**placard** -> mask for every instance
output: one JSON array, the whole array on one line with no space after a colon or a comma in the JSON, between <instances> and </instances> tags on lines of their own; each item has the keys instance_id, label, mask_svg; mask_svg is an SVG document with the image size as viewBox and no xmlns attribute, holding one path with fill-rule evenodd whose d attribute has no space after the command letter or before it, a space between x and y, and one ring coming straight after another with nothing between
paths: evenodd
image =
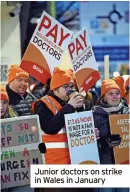
<instances>
[{"instance_id":1,"label":"placard","mask_svg":"<svg viewBox=\"0 0 130 192\"><path fill-rule=\"evenodd\" d=\"M66 49L71 38L71 33L67 28L62 25L56 20L44 11L42 15L39 23L36 28L32 37L25 53L22 59L22 61L20 67L22 68L31 75L41 82L44 83L50 78L51 78L51 74L53 73L54 68L58 66L60 64L61 60L63 54L65 49Z\"/></svg>"},{"instance_id":2,"label":"placard","mask_svg":"<svg viewBox=\"0 0 130 192\"><path fill-rule=\"evenodd\" d=\"M130 116L127 114L121 114L119 115L111 115L109 116L111 132L113 134L120 134L120 135L122 139L121 144L118 146L114 147L114 148L115 164L130 164L130 156L129 152L130 142Z\"/></svg>"},{"instance_id":3,"label":"placard","mask_svg":"<svg viewBox=\"0 0 130 192\"><path fill-rule=\"evenodd\" d=\"M66 129L67 133L69 150L70 154L71 164L100 164L99 159L98 149L97 145L97 141L94 128L94 123L93 118L92 111L86 111L84 112L68 114L65 115L65 119Z\"/></svg>"},{"instance_id":4,"label":"placard","mask_svg":"<svg viewBox=\"0 0 130 192\"><path fill-rule=\"evenodd\" d=\"M40 153L38 148L39 140L39 130L40 128L39 119L38 115L33 115L31 116L2 119L1 122L1 188L3 189L13 187L26 185L30 184L30 165L33 164L41 164L43 163L41 154Z\"/></svg>"},{"instance_id":5,"label":"placard","mask_svg":"<svg viewBox=\"0 0 130 192\"><path fill-rule=\"evenodd\" d=\"M79 88L83 87L84 89L84 90L88 91L91 87L93 87L100 78L100 74L98 70L97 64L95 58L90 41L88 34L87 28L85 26L80 32L75 35L71 41L68 46L68 50L71 58L73 69L75 73L77 83Z\"/></svg>"}]
</instances>

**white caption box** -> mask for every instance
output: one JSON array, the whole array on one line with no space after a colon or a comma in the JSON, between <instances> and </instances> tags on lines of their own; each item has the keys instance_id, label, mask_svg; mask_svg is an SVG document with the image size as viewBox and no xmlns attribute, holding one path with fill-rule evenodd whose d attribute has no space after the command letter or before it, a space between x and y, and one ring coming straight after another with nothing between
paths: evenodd
<instances>
[{"instance_id":1,"label":"white caption box","mask_svg":"<svg viewBox=\"0 0 130 192\"><path fill-rule=\"evenodd\" d=\"M31 165L31 187L48 188L56 188L54 187L64 188L75 187L73 188L81 187L85 188L90 187L119 187L117 188L124 187L130 187L129 177L130 169L130 165Z\"/></svg>"}]
</instances>

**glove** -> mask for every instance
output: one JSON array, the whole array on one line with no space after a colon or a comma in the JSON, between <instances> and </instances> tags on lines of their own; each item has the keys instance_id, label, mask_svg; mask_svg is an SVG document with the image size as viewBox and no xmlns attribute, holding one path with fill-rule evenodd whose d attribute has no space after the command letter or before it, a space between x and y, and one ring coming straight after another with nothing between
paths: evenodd
<instances>
[{"instance_id":1,"label":"glove","mask_svg":"<svg viewBox=\"0 0 130 192\"><path fill-rule=\"evenodd\" d=\"M108 148L112 148L116 146L120 145L121 141L121 138L119 134L113 134L103 137L101 137L101 138L97 140L98 145L101 151L102 150L106 150Z\"/></svg>"},{"instance_id":2,"label":"glove","mask_svg":"<svg viewBox=\"0 0 130 192\"><path fill-rule=\"evenodd\" d=\"M121 141L121 138L119 134L111 134L110 136L106 137L106 141L108 145L109 148L112 148L116 146L120 145Z\"/></svg>"},{"instance_id":3,"label":"glove","mask_svg":"<svg viewBox=\"0 0 130 192\"><path fill-rule=\"evenodd\" d=\"M46 151L46 147L45 143L39 143L38 147L40 152L40 153L44 153L45 155Z\"/></svg>"}]
</instances>

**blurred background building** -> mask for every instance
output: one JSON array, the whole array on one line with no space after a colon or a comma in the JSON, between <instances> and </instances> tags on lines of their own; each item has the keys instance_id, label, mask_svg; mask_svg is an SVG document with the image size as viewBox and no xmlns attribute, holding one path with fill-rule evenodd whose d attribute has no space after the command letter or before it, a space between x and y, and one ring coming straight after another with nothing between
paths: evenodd
<instances>
[{"instance_id":1,"label":"blurred background building","mask_svg":"<svg viewBox=\"0 0 130 192\"><path fill-rule=\"evenodd\" d=\"M10 64L15 63L19 64L23 55L24 54L32 35L39 21L41 15L44 10L55 18L62 24L73 32L77 32L85 26L87 26L89 35L101 75L102 80L104 77L104 55L109 55L110 61L110 77L117 74L118 71L121 75L125 74L129 74L129 12L129 1L103 1L99 2L89 1L86 2L84 1L32 1L5 1L1 3L1 44L2 48L1 57L1 82L5 83L7 79L7 71Z\"/></svg>"}]
</instances>

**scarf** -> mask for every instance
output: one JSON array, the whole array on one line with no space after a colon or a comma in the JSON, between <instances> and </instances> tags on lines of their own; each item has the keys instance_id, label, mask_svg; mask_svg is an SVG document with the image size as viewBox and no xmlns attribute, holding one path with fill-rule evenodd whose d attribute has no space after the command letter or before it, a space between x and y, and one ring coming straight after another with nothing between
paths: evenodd
<instances>
[{"instance_id":1,"label":"scarf","mask_svg":"<svg viewBox=\"0 0 130 192\"><path fill-rule=\"evenodd\" d=\"M102 99L100 101L100 107L105 111L108 113L120 111L119 110L124 106L122 101L116 106L112 106L108 104Z\"/></svg>"}]
</instances>

